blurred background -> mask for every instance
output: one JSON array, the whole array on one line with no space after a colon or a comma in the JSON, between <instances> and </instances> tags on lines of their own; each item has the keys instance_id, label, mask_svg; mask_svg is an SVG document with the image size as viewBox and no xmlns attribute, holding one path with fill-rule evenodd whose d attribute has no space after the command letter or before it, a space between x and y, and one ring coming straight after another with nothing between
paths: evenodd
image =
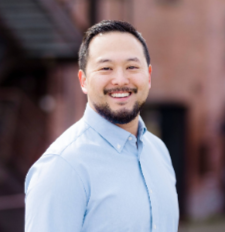
<instances>
[{"instance_id":1,"label":"blurred background","mask_svg":"<svg viewBox=\"0 0 225 232\"><path fill-rule=\"evenodd\" d=\"M220 0L0 0L0 232L24 232L24 179L29 168L41 155L49 145L55 139L67 128L82 117L86 102L86 96L81 92L77 76L78 67L77 60L77 54L84 31L91 25L104 19L114 19L127 21L134 25L142 34L146 41L149 48L153 70L151 91L142 115L149 130L164 140L170 152L177 178L177 188L179 199L181 217L179 231L184 232L210 231L217 232L225 232L225 0Z\"/></svg>"}]
</instances>

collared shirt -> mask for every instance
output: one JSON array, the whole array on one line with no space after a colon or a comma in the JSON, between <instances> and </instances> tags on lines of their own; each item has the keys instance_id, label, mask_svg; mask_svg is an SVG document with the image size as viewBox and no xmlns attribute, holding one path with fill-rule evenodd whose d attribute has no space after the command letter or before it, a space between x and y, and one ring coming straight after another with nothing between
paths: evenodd
<instances>
[{"instance_id":1,"label":"collared shirt","mask_svg":"<svg viewBox=\"0 0 225 232\"><path fill-rule=\"evenodd\" d=\"M137 138L125 130L109 122L87 106L84 117L62 134L47 150L36 163L32 166L27 175L25 184L26 202L25 231L30 232L148 232L152 231L167 232L177 232L178 222L179 217L177 195L175 186L176 180L169 153L161 140L147 131L142 120L139 116L138 136Z\"/></svg>"}]
</instances>

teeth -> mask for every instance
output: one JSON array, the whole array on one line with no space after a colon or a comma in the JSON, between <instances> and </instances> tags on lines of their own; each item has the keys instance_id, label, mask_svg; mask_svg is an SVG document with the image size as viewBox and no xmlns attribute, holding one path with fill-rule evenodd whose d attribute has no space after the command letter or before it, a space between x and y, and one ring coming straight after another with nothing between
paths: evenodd
<instances>
[{"instance_id":1,"label":"teeth","mask_svg":"<svg viewBox=\"0 0 225 232\"><path fill-rule=\"evenodd\" d=\"M131 94L127 93L112 93L111 96L116 98L120 98L129 96Z\"/></svg>"}]
</instances>

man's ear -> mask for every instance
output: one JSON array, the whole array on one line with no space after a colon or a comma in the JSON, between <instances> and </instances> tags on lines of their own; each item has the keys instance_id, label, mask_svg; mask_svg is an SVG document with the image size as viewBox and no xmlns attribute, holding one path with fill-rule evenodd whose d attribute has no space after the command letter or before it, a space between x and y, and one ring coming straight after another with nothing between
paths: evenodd
<instances>
[{"instance_id":1,"label":"man's ear","mask_svg":"<svg viewBox=\"0 0 225 232\"><path fill-rule=\"evenodd\" d=\"M151 80L152 68L151 63L148 68L149 78L149 90L151 87Z\"/></svg>"},{"instance_id":2,"label":"man's ear","mask_svg":"<svg viewBox=\"0 0 225 232\"><path fill-rule=\"evenodd\" d=\"M83 91L83 93L87 94L87 79L85 74L83 70L79 70L78 72L78 76L82 91Z\"/></svg>"}]
</instances>

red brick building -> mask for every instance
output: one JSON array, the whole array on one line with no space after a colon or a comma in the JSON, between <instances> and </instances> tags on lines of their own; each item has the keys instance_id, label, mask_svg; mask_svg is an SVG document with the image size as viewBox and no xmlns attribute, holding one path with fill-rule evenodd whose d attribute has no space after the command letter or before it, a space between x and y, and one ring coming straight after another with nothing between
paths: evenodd
<instances>
[{"instance_id":1,"label":"red brick building","mask_svg":"<svg viewBox=\"0 0 225 232\"><path fill-rule=\"evenodd\" d=\"M225 46L224 40L225 34L225 2L220 0L75 0L39 0L49 9L41 12L46 15L39 17L35 9L33 17L49 18L51 30L40 31L44 38L38 34L34 35L37 30L28 29L28 33L19 33L18 28L6 27L1 10L4 5L0 2L0 128L2 122L8 122L6 133L0 131L0 167L6 168L6 173L0 172L0 186L3 186L5 180L13 186L19 186L13 193L2 188L0 193L0 216L9 215L6 207L23 207L23 203L20 198L10 205L1 208L1 204L6 194L23 194L23 179L15 183L14 179L4 179L7 173L8 167L14 167L23 178L29 166L33 161L39 157L46 147L67 128L81 117L86 103L86 96L81 92L77 76L77 44L81 37L82 32L93 23L106 19L124 20L132 23L142 34L146 41L149 48L153 70L152 77L152 86L146 106L142 113L148 129L163 139L168 147L176 172L179 197L182 216L188 216L198 219L224 213L225 189L225 148L224 144L225 124L225 82L224 78ZM14 102L18 110L12 112L13 108L3 108L6 101ZM52 45L38 50L37 41ZM5 231L6 226L5 221L0 219L0 230ZM16 35L28 35L22 43ZM22 30L23 24L15 24ZM5 0L5 5L10 4ZM28 12L26 6L24 12Z\"/></svg>"},{"instance_id":2,"label":"red brick building","mask_svg":"<svg viewBox=\"0 0 225 232\"><path fill-rule=\"evenodd\" d=\"M223 127L225 119L225 82L224 78L225 66L225 29L225 2L221 0L143 0L100 0L95 2L97 6L95 18L96 22L105 19L116 19L131 22L143 35L147 42L152 60L153 71L152 78L152 87L148 100L148 105L145 110L149 112L147 119L147 123L153 131L162 137L167 137L168 146L172 149L172 156L180 186L182 214L197 218L203 218L223 212L225 195L224 188L225 153L224 148L224 136ZM75 15L79 22L81 27L85 28L89 22L84 18L85 12L89 12L88 1L72 1L82 11L76 10ZM178 138L168 139L170 136ZM159 119L164 121L165 126ZM176 146L180 148L176 150Z\"/></svg>"}]
</instances>

